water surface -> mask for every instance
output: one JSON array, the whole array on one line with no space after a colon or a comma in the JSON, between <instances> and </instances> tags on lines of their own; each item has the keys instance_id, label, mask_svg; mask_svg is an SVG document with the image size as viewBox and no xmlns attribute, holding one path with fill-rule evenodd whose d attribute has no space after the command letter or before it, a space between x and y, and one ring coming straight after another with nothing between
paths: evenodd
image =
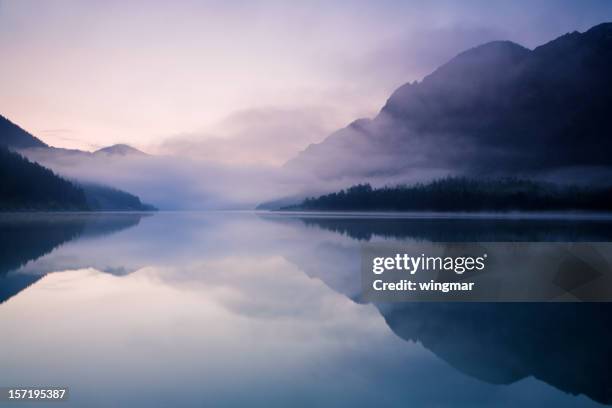
<instances>
[{"instance_id":1,"label":"water surface","mask_svg":"<svg viewBox=\"0 0 612 408\"><path fill-rule=\"evenodd\" d=\"M368 241L612 241L612 222L605 218L522 217L498 218L286 214L229 213L89 214L0 214L0 322L3 346L0 350L0 386L68 385L71 398L61 406L200 407L289 406L294 407L515 406L595 406L612 402L612 382L609 373L612 360L612 306L607 304L483 304L411 303L391 305L367 304L360 300L359 245Z\"/></svg>"}]
</instances>

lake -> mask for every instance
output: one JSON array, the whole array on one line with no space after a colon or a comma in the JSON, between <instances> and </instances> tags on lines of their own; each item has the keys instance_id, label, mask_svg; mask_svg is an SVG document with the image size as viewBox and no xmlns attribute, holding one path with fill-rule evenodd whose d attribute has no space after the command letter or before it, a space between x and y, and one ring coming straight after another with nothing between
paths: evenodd
<instances>
[{"instance_id":1,"label":"lake","mask_svg":"<svg viewBox=\"0 0 612 408\"><path fill-rule=\"evenodd\" d=\"M162 212L153 214L0 214L0 321L2 344L0 351L0 386L68 386L69 398L57 406L202 407L394 407L419 406L590 407L612 402L612 303L420 303L372 304L360 300L360 245L366 242L443 241L562 241L612 242L612 220L605 217L480 217L425 215L380 215L229 212L187 213Z\"/></svg>"}]
</instances>

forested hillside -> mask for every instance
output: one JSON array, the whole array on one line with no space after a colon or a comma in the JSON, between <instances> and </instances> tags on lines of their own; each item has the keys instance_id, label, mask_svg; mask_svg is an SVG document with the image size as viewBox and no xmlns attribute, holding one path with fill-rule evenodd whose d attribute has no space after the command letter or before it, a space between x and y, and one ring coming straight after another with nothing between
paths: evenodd
<instances>
[{"instance_id":1,"label":"forested hillside","mask_svg":"<svg viewBox=\"0 0 612 408\"><path fill-rule=\"evenodd\" d=\"M48 169L30 161L18 154L10 151L5 146L0 146L0 211L22 210L85 210L89 209L84 191L66 180L58 176Z\"/></svg>"},{"instance_id":2,"label":"forested hillside","mask_svg":"<svg viewBox=\"0 0 612 408\"><path fill-rule=\"evenodd\" d=\"M591 188L572 186L558 186L553 184L513 179L482 180L463 178L445 178L426 184L407 186L386 187L375 189L368 184L357 185L338 192L304 200L300 205L282 208L288 210L357 211L512 211L560 211L567 210L612 211L612 188Z\"/></svg>"}]
</instances>

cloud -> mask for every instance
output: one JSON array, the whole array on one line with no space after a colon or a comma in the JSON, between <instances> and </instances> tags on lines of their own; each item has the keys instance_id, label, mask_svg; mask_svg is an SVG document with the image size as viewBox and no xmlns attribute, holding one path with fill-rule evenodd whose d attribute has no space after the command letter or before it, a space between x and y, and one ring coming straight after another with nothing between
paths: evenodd
<instances>
[{"instance_id":1,"label":"cloud","mask_svg":"<svg viewBox=\"0 0 612 408\"><path fill-rule=\"evenodd\" d=\"M269 107L237 111L218 124L211 133L187 133L166 139L156 150L168 154L184 156L218 163L244 165L279 165L295 155L310 143L319 142L331 132L338 121L338 111L329 107L316 107L288 108Z\"/></svg>"}]
</instances>

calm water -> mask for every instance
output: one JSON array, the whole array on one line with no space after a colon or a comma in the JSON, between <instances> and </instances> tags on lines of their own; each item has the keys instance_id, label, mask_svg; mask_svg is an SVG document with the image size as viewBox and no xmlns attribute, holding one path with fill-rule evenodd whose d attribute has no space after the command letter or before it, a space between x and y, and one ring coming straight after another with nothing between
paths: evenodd
<instances>
[{"instance_id":1,"label":"calm water","mask_svg":"<svg viewBox=\"0 0 612 408\"><path fill-rule=\"evenodd\" d=\"M533 406L600 406L600 402L612 403L612 304L479 304L409 303L392 306L367 304L360 301L359 247L362 242L391 240L462 241L612 241L611 220L401 218L233 213L160 213L146 216L135 214L77 215L0 215L0 386L69 386L71 399L57 406L202 407L278 407Z\"/></svg>"}]
</instances>

